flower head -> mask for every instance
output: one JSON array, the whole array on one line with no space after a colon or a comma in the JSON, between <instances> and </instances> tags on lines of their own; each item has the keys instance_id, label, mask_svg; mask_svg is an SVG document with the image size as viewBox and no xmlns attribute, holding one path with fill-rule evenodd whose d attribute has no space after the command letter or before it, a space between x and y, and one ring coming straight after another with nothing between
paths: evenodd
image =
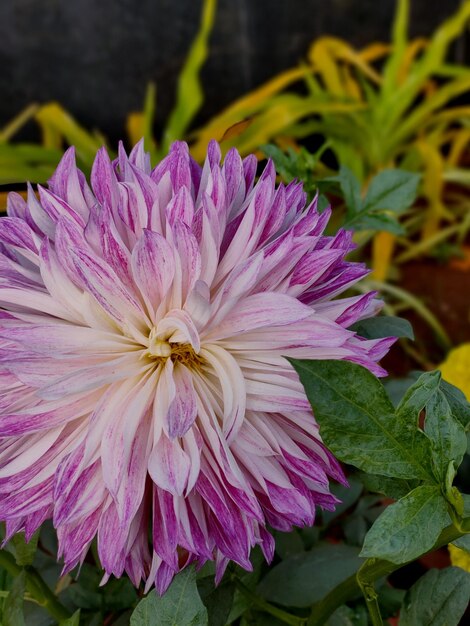
<instances>
[{"instance_id":1,"label":"flower head","mask_svg":"<svg viewBox=\"0 0 470 626\"><path fill-rule=\"evenodd\" d=\"M341 468L322 443L311 409L295 371L284 357L353 360L379 375L383 372L377 364L394 339L367 341L347 329L354 321L378 312L374 294L331 300L367 273L363 266L343 260L352 247L350 233L341 230L335 237L323 236L330 210L319 213L297 182L276 187L274 166L270 161L255 184L257 162L254 155L242 160L236 150L229 151L222 165L219 147L213 142L202 170L190 157L186 143L174 143L169 154L153 171L141 144L111 162L104 148L97 153L89 185L75 164L74 149L67 150L47 189L39 186L38 199L30 188L27 203L17 193L9 196L8 215L0 224L0 518L6 522L8 537L22 529L28 537L47 519L52 518L67 571L83 560L95 536L105 576L128 574L136 585L143 579L163 592L176 572L189 563L215 559L218 579L231 559L249 570L250 549L258 543L269 560L275 547L266 525L282 530L313 523L316 505L331 510L336 500L329 490L329 477L344 482Z\"/></svg>"}]
</instances>

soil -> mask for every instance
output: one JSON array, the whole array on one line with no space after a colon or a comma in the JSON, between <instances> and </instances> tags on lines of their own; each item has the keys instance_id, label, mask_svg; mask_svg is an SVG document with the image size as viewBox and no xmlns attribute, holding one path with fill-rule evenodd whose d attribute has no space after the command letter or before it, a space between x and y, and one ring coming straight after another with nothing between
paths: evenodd
<instances>
[{"instance_id":1,"label":"soil","mask_svg":"<svg viewBox=\"0 0 470 626\"><path fill-rule=\"evenodd\" d=\"M401 268L400 287L418 297L423 303L437 318L447 333L453 346L470 342L470 264L456 262L445 265L430 260L408 263ZM446 347L441 345L432 328L415 313L411 311L399 315L407 318L413 325L415 336L414 349L426 358L430 369L444 360L446 353ZM414 369L424 369L423 365L418 363L397 344L383 361L383 365L393 377L405 376Z\"/></svg>"}]
</instances>

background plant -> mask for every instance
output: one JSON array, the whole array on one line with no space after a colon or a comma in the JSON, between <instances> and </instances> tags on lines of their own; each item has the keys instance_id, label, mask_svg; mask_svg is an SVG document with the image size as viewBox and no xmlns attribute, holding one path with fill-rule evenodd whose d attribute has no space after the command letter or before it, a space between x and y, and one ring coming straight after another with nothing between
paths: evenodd
<instances>
[{"instance_id":1,"label":"background plant","mask_svg":"<svg viewBox=\"0 0 470 626\"><path fill-rule=\"evenodd\" d=\"M208 42L214 20L216 0L206 0L203 5L201 25L179 77L175 106L157 143L153 133L156 111L156 87L149 85L143 111L129 114L126 130L133 145L142 135L155 163L165 154L172 140L186 138L191 141L193 155L201 161L210 138L220 139L226 150L234 144L243 154L255 151L268 141L275 140L282 147L294 145L313 135L323 137L328 148L315 163L316 174L324 176L338 163L352 171L363 186L381 170L396 167L421 173L420 202L409 209L403 221L404 233L378 234L372 252L377 278L385 279L398 238L399 250L394 257L401 263L435 248L445 240L462 241L470 227L468 197L463 189L470 181L465 155L470 141L470 107L455 100L470 94L470 69L446 62L449 47L464 30L470 18L470 2L464 2L458 12L438 28L430 40L408 40L409 0L397 0L397 10L390 44L376 43L358 51L342 40L322 36L311 45L306 63L283 73L236 101L198 130L190 130L203 101L203 91L199 75L208 53ZM31 105L0 132L0 183L45 182L52 172L65 146L76 145L81 167L87 172L96 149L107 142L98 131L90 132L83 128L57 102L39 106ZM19 129L32 118L40 125L43 145L15 143L11 141Z\"/></svg>"}]
</instances>

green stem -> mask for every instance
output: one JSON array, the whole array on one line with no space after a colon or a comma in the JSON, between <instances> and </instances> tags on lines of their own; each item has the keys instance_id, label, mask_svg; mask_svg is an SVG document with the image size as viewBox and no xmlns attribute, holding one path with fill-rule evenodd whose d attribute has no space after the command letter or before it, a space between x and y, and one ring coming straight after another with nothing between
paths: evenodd
<instances>
[{"instance_id":1,"label":"green stem","mask_svg":"<svg viewBox=\"0 0 470 626\"><path fill-rule=\"evenodd\" d=\"M366 604L373 626L383 626L383 622L378 602L378 598L376 590L375 591L374 581L364 580L361 573L363 568L360 568L356 576L358 584L366 601Z\"/></svg>"},{"instance_id":2,"label":"green stem","mask_svg":"<svg viewBox=\"0 0 470 626\"><path fill-rule=\"evenodd\" d=\"M337 586L319 602L313 606L307 626L322 626L338 607L346 602L354 599L360 596L361 588L356 573ZM403 567L410 562L397 564L384 560L371 558L367 560L360 569L361 584L371 584L381 578L389 575L393 572ZM452 524L444 529L433 547L429 552L432 552L454 541L470 531L470 518L465 518L462 525L466 532L462 532Z\"/></svg>"},{"instance_id":3,"label":"green stem","mask_svg":"<svg viewBox=\"0 0 470 626\"><path fill-rule=\"evenodd\" d=\"M255 594L238 579L235 579L236 586L240 592L258 608L263 611L292 626L306 626L307 618L304 618L293 615L282 610L267 602Z\"/></svg>"},{"instance_id":4,"label":"green stem","mask_svg":"<svg viewBox=\"0 0 470 626\"><path fill-rule=\"evenodd\" d=\"M52 617L58 621L64 620L70 617L71 615L67 608L62 605L52 591L44 581L35 568L28 566L23 568L16 563L14 557L8 552L4 550L0 550L0 566L10 574L15 577L19 575L24 570L26 574L26 585L29 593L34 600L48 611Z\"/></svg>"}]
</instances>

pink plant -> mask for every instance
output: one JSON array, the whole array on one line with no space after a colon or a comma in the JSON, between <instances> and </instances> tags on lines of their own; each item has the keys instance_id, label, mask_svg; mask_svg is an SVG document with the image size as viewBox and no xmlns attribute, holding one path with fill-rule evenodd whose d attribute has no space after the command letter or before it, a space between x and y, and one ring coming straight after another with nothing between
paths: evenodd
<instances>
[{"instance_id":1,"label":"pink plant","mask_svg":"<svg viewBox=\"0 0 470 626\"><path fill-rule=\"evenodd\" d=\"M276 187L274 166L270 161L255 185L256 157L242 158L232 149L221 166L219 145L213 142L202 170L190 157L185 143L174 143L169 154L153 171L141 143L112 163L104 149L98 151L91 175L91 189L75 164L73 148L66 152L48 188L39 187L39 199L30 188L27 202L14 192L9 197L8 216L0 221L0 517L6 523L8 538L22 529L28 538L47 518L52 518L67 571L83 560L95 536L106 579L127 572L136 586L143 579L163 593L176 573L189 563L215 559L218 580L230 559L250 570L250 549L258 543L269 561L275 546L266 526L287 531L294 525L312 525L316 506L333 509L336 501L329 489L329 476L344 483L341 468L322 443L311 409L296 373L284 356L313 359L350 359L381 375L384 371L376 364L394 340L365 340L346 328L357 320L375 314L379 307L374 294L331 300L366 274L364 266L343 260L352 247L350 232L340 231L333 237L322 235L331 211L317 212L316 201L305 208L306 196L298 182ZM148 544L149 522L153 541Z\"/></svg>"}]
</instances>

